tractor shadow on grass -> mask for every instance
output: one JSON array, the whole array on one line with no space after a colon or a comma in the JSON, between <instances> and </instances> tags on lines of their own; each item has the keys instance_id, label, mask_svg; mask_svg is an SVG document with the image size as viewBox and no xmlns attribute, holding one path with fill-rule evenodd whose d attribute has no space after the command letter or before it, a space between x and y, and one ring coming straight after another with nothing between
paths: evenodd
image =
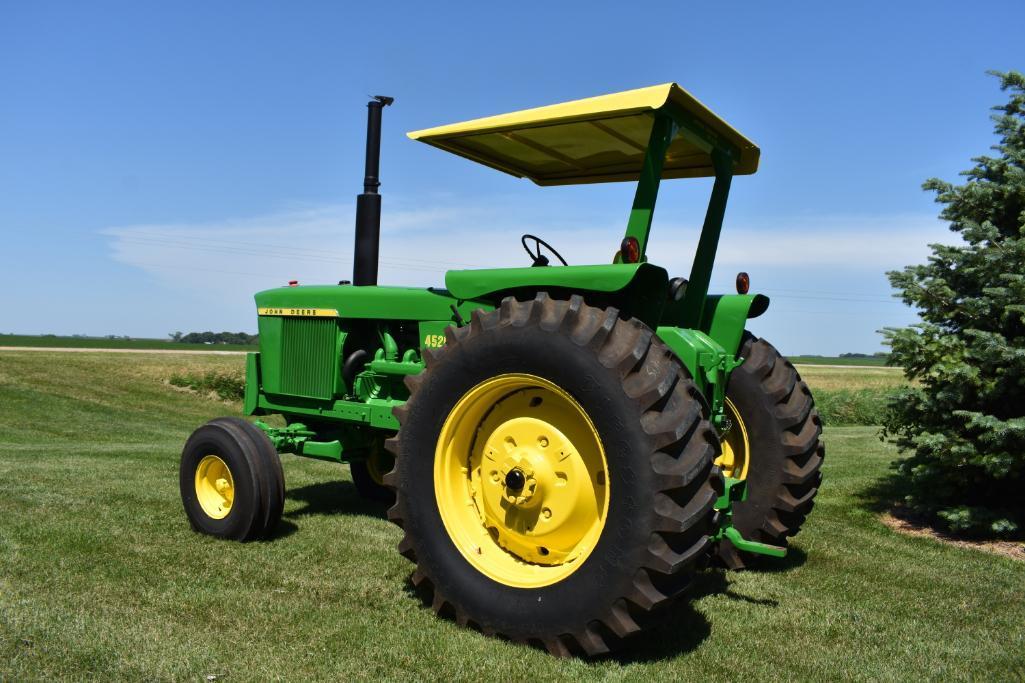
<instances>
[{"instance_id":1,"label":"tractor shadow on grass","mask_svg":"<svg viewBox=\"0 0 1025 683\"><path fill-rule=\"evenodd\" d=\"M259 543L271 543L292 535L298 530L298 526L292 522L285 519L281 519L270 534L258 540Z\"/></svg>"},{"instance_id":2,"label":"tractor shadow on grass","mask_svg":"<svg viewBox=\"0 0 1025 683\"><path fill-rule=\"evenodd\" d=\"M337 480L309 485L287 491L287 498L303 505L297 509L288 511L282 516L293 519L314 515L359 515L385 519L388 506L380 502L370 501L360 497L354 485L347 481Z\"/></svg>"},{"instance_id":3,"label":"tractor shadow on grass","mask_svg":"<svg viewBox=\"0 0 1025 683\"><path fill-rule=\"evenodd\" d=\"M704 597L721 595L730 600L776 609L779 605L777 600L752 597L732 590L727 570L713 569L697 574L691 583L686 597L672 607L672 612L658 625L624 645L622 649L603 659L624 665L666 660L685 655L694 650L711 635L712 625L706 616L694 607L694 603ZM786 571L805 562L806 554L798 551L790 566L783 566L784 561L778 561L773 565L768 564L754 571ZM792 549L789 558L796 549Z\"/></svg>"},{"instance_id":4,"label":"tractor shadow on grass","mask_svg":"<svg viewBox=\"0 0 1025 683\"><path fill-rule=\"evenodd\" d=\"M720 595L730 599L764 607L775 608L779 606L778 600L751 597L732 590L726 570L714 569L698 573L689 586L686 597L672 606L671 611L660 623L627 642L611 654L588 660L597 665L603 662L613 662L624 665L662 661L686 655L699 647L712 634L712 624L704 614L695 608L694 603L704 597ZM431 604L431 592L424 587L418 588L408 576L404 585L404 592L412 599L420 602L424 610L433 611ZM440 617L453 621L453 615L443 610ZM527 645L508 645L512 647L534 647Z\"/></svg>"},{"instance_id":5,"label":"tractor shadow on grass","mask_svg":"<svg viewBox=\"0 0 1025 683\"><path fill-rule=\"evenodd\" d=\"M596 664L607 661L623 664L639 663L662 660L687 653L697 648L711 633L711 624L706 617L692 606L691 601L709 594L722 593L727 585L722 571L709 571L696 576L689 590L690 600L684 600L672 607L672 613L661 623L626 643L611 654L584 661ZM433 613L431 602L432 593L426 586L416 587L408 576L403 591L412 599L421 603L423 609ZM538 645L516 644L501 636L495 636L495 647L529 648L544 652L544 648ZM454 615L451 610L443 609L439 616L447 621L454 622ZM492 639L483 635L479 629L473 628L484 638ZM583 653L578 651L577 655L583 657Z\"/></svg>"},{"instance_id":6,"label":"tractor shadow on grass","mask_svg":"<svg viewBox=\"0 0 1025 683\"><path fill-rule=\"evenodd\" d=\"M744 571L769 574L785 573L803 566L807 561L807 553L800 548L790 545L787 549L786 557L778 558L763 556L749 557L745 559L747 565Z\"/></svg>"},{"instance_id":7,"label":"tractor shadow on grass","mask_svg":"<svg viewBox=\"0 0 1025 683\"><path fill-rule=\"evenodd\" d=\"M611 654L584 661L597 664L604 661L612 661L622 664L639 663L662 660L690 652L698 647L711 633L711 624L705 616L694 608L691 602L707 595L726 592L728 584L722 570L702 572L695 577L688 590L689 599L684 599L672 607L672 613L656 626L645 631L642 636L623 644L622 649L615 651ZM433 612L431 601L433 594L425 584L418 588L408 576L404 585L404 592L412 599L421 603L422 609ZM500 636L496 636L496 648L499 640L509 647L524 647L544 651L540 646L515 644ZM444 609L438 616L450 622L454 621L454 614Z\"/></svg>"},{"instance_id":8,"label":"tractor shadow on grass","mask_svg":"<svg viewBox=\"0 0 1025 683\"><path fill-rule=\"evenodd\" d=\"M624 643L621 649L602 659L624 665L664 660L687 654L698 647L711 635L712 625L706 616L694 607L694 602L703 597L727 592L729 583L723 570L711 570L698 573L692 581L685 596L672 606L672 610L661 623L644 631L642 635Z\"/></svg>"}]
</instances>

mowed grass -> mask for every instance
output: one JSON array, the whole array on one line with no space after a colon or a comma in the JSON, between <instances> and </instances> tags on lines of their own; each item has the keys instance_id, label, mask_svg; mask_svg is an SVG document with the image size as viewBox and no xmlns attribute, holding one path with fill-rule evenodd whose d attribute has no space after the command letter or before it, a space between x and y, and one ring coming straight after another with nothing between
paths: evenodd
<instances>
[{"instance_id":1,"label":"mowed grass","mask_svg":"<svg viewBox=\"0 0 1025 683\"><path fill-rule=\"evenodd\" d=\"M878 440L876 427L829 428L824 486L813 515L786 560L765 572L705 572L696 580L691 603L679 607L666 624L615 657L595 662L558 660L545 653L491 639L434 617L413 595L407 580L412 566L394 551L400 532L383 518L383 510L357 498L345 467L285 456L288 490L285 517L275 539L240 545L193 534L179 505L177 462L181 447L191 430L213 416L236 413L240 407L171 387L164 381L173 373L233 369L240 361L234 357L0 352L0 680L81 678L215 680L552 680L556 679L673 680L797 680L1020 679L1025 676L1025 562L896 534L878 521L869 492L895 454Z\"/></svg>"}]
</instances>

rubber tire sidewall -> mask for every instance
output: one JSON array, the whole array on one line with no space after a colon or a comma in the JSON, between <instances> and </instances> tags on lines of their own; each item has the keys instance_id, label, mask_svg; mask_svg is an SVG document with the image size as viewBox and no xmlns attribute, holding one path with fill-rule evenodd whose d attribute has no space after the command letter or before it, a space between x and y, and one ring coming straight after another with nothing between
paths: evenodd
<instances>
[{"instance_id":1,"label":"rubber tire sidewall","mask_svg":"<svg viewBox=\"0 0 1025 683\"><path fill-rule=\"evenodd\" d=\"M186 514L193 528L197 531L218 537L242 540L249 535L254 525L260 522L261 504L261 484L243 450L244 446L225 428L210 423L196 430L185 444L180 463L180 491ZM199 463L205 455L215 455L224 461L231 473L234 486L234 499L228 515L221 519L214 519L204 511L197 498L195 488L195 473Z\"/></svg>"},{"instance_id":2,"label":"rubber tire sidewall","mask_svg":"<svg viewBox=\"0 0 1025 683\"><path fill-rule=\"evenodd\" d=\"M602 366L593 352L581 348L564 335L548 333L534 326L506 326L487 330L447 352L444 361L418 391L415 411L429 411L425 416L411 412L400 433L403 446L400 488L405 504L407 532L415 539L418 563L427 569L438 590L468 613L485 619L484 627L514 637L578 630L598 613L596 607L631 592L634 572L640 567L653 529L651 497L657 486L646 456L654 450L641 426L641 409L625 395L618 373ZM603 443L608 469L610 501L603 531L595 548L580 567L557 583L538 588L523 589L502 584L481 573L465 559L448 534L438 510L434 488L435 445L444 422L457 401L480 382L505 373L527 373L547 379L572 395L591 419Z\"/></svg>"},{"instance_id":3,"label":"rubber tire sidewall","mask_svg":"<svg viewBox=\"0 0 1025 683\"><path fill-rule=\"evenodd\" d=\"M733 524L744 538L764 542L774 542L778 540L772 538L762 530L762 524L772 514L777 492L784 486L783 469L786 458L783 445L784 431L774 416L776 404L764 390L758 377L751 373L745 373L742 366L731 373L727 392L727 396L739 413L747 431L749 447L748 457L747 496L745 501L733 503Z\"/></svg>"}]
</instances>

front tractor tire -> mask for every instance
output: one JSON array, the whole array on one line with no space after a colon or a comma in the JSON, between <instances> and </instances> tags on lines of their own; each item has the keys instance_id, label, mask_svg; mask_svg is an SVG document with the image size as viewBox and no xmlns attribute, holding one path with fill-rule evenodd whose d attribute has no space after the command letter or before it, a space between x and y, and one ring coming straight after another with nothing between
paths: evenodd
<instances>
[{"instance_id":1,"label":"front tractor tire","mask_svg":"<svg viewBox=\"0 0 1025 683\"><path fill-rule=\"evenodd\" d=\"M601 655L648 626L686 587L693 573L709 559L721 475L713 466L719 442L705 415L699 392L669 350L639 320L622 318L617 310L589 307L579 296L557 301L542 293L531 301L504 300L498 311L474 313L468 326L449 329L445 348L425 352L426 370L407 379L411 398L395 411L402 428L387 445L395 454L395 469L384 478L397 497L388 517L405 530L398 550L417 565L412 580L436 612L488 634L543 647L556 655Z\"/></svg>"},{"instance_id":2,"label":"front tractor tire","mask_svg":"<svg viewBox=\"0 0 1025 683\"><path fill-rule=\"evenodd\" d=\"M821 482L824 447L821 441L821 423L810 391L793 365L769 343L745 331L739 354L746 361L731 373L726 395L727 432L722 435L723 452L717 462L726 475L747 480L747 499L733 504L733 524L744 538L778 546L786 546L788 538L797 534L812 509ZM740 552L725 538L719 545L719 558L728 569L741 569L754 564L755 556Z\"/></svg>"},{"instance_id":3,"label":"front tractor tire","mask_svg":"<svg viewBox=\"0 0 1025 683\"><path fill-rule=\"evenodd\" d=\"M280 458L275 448L263 431L243 419L226 417L216 419L195 430L186 443L180 460L180 492L187 517L194 531L240 542L268 536L279 522L283 510L285 486Z\"/></svg>"}]
</instances>

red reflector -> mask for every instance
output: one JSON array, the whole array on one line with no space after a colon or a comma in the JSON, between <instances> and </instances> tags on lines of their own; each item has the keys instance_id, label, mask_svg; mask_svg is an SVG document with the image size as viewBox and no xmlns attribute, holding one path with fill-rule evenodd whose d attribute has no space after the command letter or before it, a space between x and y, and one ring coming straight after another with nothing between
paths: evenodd
<instances>
[{"instance_id":1,"label":"red reflector","mask_svg":"<svg viewBox=\"0 0 1025 683\"><path fill-rule=\"evenodd\" d=\"M625 237L621 243L620 251L622 263L638 263L640 258L639 243L635 237Z\"/></svg>"},{"instance_id":2,"label":"red reflector","mask_svg":"<svg viewBox=\"0 0 1025 683\"><path fill-rule=\"evenodd\" d=\"M740 294L748 294L750 287L750 279L748 273L744 272L739 272L736 277L736 291Z\"/></svg>"},{"instance_id":3,"label":"red reflector","mask_svg":"<svg viewBox=\"0 0 1025 683\"><path fill-rule=\"evenodd\" d=\"M288 286L293 287L298 286L298 284L299 284L297 280L291 280L288 282Z\"/></svg>"}]
</instances>

